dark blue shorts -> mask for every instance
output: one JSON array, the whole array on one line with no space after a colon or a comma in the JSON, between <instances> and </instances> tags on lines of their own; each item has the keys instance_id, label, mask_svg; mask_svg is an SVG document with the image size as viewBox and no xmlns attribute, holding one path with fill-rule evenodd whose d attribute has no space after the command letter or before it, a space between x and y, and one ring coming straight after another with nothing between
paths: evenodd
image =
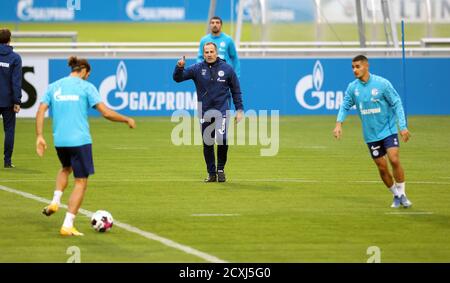
<instances>
[{"instance_id":1,"label":"dark blue shorts","mask_svg":"<svg viewBox=\"0 0 450 283\"><path fill-rule=\"evenodd\" d=\"M88 178L88 176L94 174L94 169L92 153L92 145L90 144L74 147L56 147L57 154L60 161L63 167L71 167L73 171L75 178Z\"/></svg>"},{"instance_id":2,"label":"dark blue shorts","mask_svg":"<svg viewBox=\"0 0 450 283\"><path fill-rule=\"evenodd\" d=\"M377 158L382 157L387 153L387 149L393 147L399 147L399 142L397 133L389 136L382 140L374 142L367 143L370 153L373 159Z\"/></svg>"}]
</instances>

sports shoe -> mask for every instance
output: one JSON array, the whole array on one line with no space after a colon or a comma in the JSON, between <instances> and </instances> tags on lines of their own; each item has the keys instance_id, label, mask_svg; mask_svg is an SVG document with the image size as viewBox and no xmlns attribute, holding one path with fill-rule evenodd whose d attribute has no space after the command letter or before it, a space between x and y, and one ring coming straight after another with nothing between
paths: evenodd
<instances>
[{"instance_id":1,"label":"sports shoe","mask_svg":"<svg viewBox=\"0 0 450 283\"><path fill-rule=\"evenodd\" d=\"M211 175L211 174L203 181L206 182L216 182L217 180L217 176L214 174Z\"/></svg>"},{"instance_id":2,"label":"sports shoe","mask_svg":"<svg viewBox=\"0 0 450 283\"><path fill-rule=\"evenodd\" d=\"M408 200L406 196L404 195L403 194L400 198L401 205L405 208L407 208L411 206L412 204L412 202Z\"/></svg>"},{"instance_id":3,"label":"sports shoe","mask_svg":"<svg viewBox=\"0 0 450 283\"><path fill-rule=\"evenodd\" d=\"M4 168L7 169L15 168L15 165L11 164L4 164Z\"/></svg>"},{"instance_id":4,"label":"sports shoe","mask_svg":"<svg viewBox=\"0 0 450 283\"><path fill-rule=\"evenodd\" d=\"M80 232L74 227L68 228L63 226L60 230L60 235L65 236L84 236L84 234Z\"/></svg>"},{"instance_id":5,"label":"sports shoe","mask_svg":"<svg viewBox=\"0 0 450 283\"><path fill-rule=\"evenodd\" d=\"M51 204L45 207L44 208L42 212L44 215L49 216L58 211L59 207L57 203L51 203Z\"/></svg>"},{"instance_id":6,"label":"sports shoe","mask_svg":"<svg viewBox=\"0 0 450 283\"><path fill-rule=\"evenodd\" d=\"M218 180L218 182L224 182L226 181L226 177L224 171L222 170L218 170L217 174Z\"/></svg>"},{"instance_id":7,"label":"sports shoe","mask_svg":"<svg viewBox=\"0 0 450 283\"><path fill-rule=\"evenodd\" d=\"M396 196L394 196L393 201L391 205L391 208L399 208L401 204L401 201L400 197Z\"/></svg>"}]
</instances>

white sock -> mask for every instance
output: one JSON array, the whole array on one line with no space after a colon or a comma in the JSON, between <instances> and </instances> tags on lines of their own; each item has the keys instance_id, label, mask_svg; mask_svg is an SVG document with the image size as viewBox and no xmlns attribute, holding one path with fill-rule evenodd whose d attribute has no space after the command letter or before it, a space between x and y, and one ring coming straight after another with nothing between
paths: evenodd
<instances>
[{"instance_id":1,"label":"white sock","mask_svg":"<svg viewBox=\"0 0 450 283\"><path fill-rule=\"evenodd\" d=\"M63 194L63 191L56 190L55 189L53 198L52 203L56 203L56 204L60 205L61 198Z\"/></svg>"},{"instance_id":2,"label":"white sock","mask_svg":"<svg viewBox=\"0 0 450 283\"><path fill-rule=\"evenodd\" d=\"M75 215L69 212L66 212L66 215L64 220L63 227L70 228L74 227L73 226L73 224L75 217Z\"/></svg>"},{"instance_id":3,"label":"white sock","mask_svg":"<svg viewBox=\"0 0 450 283\"><path fill-rule=\"evenodd\" d=\"M396 184L394 183L389 189L393 194L393 195L398 197L401 196L398 191L397 188Z\"/></svg>"},{"instance_id":4,"label":"white sock","mask_svg":"<svg viewBox=\"0 0 450 283\"><path fill-rule=\"evenodd\" d=\"M395 184L397 185L397 191L398 191L400 195L405 195L406 197L405 186L405 182L401 182L403 183L399 183Z\"/></svg>"}]
</instances>

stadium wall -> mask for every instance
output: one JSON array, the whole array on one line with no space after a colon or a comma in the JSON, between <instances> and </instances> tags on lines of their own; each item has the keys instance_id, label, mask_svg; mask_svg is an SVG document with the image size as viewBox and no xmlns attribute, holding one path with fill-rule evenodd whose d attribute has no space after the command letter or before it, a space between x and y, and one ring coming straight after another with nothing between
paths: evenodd
<instances>
[{"instance_id":1,"label":"stadium wall","mask_svg":"<svg viewBox=\"0 0 450 283\"><path fill-rule=\"evenodd\" d=\"M348 83L354 79L351 68L351 61L347 58L318 58L298 59L241 59L241 86L246 109L261 110L279 110L281 115L336 115ZM192 81L176 84L172 79L172 73L177 59L123 59L91 59L92 73L89 79L99 90L104 102L112 108L123 114L135 116L169 116L176 110L194 111L196 107L196 96L195 87ZM450 60L446 58L410 58L407 62L407 94L403 91L401 58L370 58L371 71L390 80L399 93L409 115L450 115L450 90L443 81L442 75L437 75L440 71L450 69ZM68 75L67 59L36 58L24 56L23 61L23 109L19 116L24 117L34 117L40 100L49 83ZM196 61L189 59L186 64L191 64ZM98 114L93 110L92 115Z\"/></svg>"}]
</instances>

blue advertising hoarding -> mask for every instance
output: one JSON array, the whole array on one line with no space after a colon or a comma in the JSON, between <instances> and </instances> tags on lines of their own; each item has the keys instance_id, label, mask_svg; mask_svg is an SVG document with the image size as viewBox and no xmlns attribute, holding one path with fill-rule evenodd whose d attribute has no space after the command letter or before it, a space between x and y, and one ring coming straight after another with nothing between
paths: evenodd
<instances>
[{"instance_id":1,"label":"blue advertising hoarding","mask_svg":"<svg viewBox=\"0 0 450 283\"><path fill-rule=\"evenodd\" d=\"M82 0L2 0L0 12L0 21L13 22L123 22L145 21L152 22L177 21L207 21L210 1L202 0ZM314 17L314 8L312 2L308 0L300 0L302 4L298 6L298 0L291 4L292 0L284 1L270 1L270 7L271 11L270 15L272 20L301 21L311 21ZM216 14L226 21L237 19L237 6L238 0L217 0L216 9ZM244 9L244 19L249 19L251 6Z\"/></svg>"},{"instance_id":2,"label":"blue advertising hoarding","mask_svg":"<svg viewBox=\"0 0 450 283\"><path fill-rule=\"evenodd\" d=\"M336 115L348 83L354 79L349 59L314 58L316 59L241 59L241 87L246 110L279 110L281 115ZM177 59L91 59L92 73L89 79L97 88L108 106L123 114L135 116L169 116L176 110L186 110L193 111L196 107L196 95L194 83L190 81L177 83L172 80L172 74ZM436 115L450 115L450 91L434 71L437 65L441 71L450 68L450 60L446 58L412 58L407 60L407 94L403 94L401 58L383 59L374 57L370 62L372 72L390 80L399 93L409 115L423 114ZM67 75L69 71L66 60L53 59L49 60L49 81L51 82ZM194 60L188 60L187 64L193 64Z\"/></svg>"}]
</instances>

